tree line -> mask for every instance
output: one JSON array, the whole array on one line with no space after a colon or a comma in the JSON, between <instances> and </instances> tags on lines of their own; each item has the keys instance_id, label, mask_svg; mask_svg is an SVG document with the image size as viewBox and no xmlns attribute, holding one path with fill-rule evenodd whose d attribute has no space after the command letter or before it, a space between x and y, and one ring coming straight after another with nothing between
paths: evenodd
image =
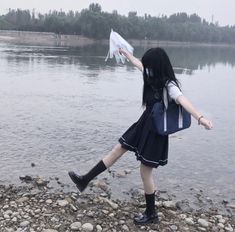
<instances>
[{"instance_id":1,"label":"tree line","mask_svg":"<svg viewBox=\"0 0 235 232\"><path fill-rule=\"evenodd\" d=\"M200 42L213 43L235 43L235 26L225 26L221 27L218 23L210 23L200 17L196 14L189 15L185 13L179 13L173 14L168 17L164 15L156 17L146 14L143 16L138 16L136 12L133 11L129 12L127 16L121 15L115 10L112 13L104 12L99 4L93 3L86 9L81 10L81 12L75 11L64 12L62 11L50 11L49 13L43 14L39 13L37 14L33 11L17 9L18 10L9 9L7 14L0 16L0 30L17 30L41 32L53 32L59 34L69 34L82 35L90 38L99 39L109 38L110 29L112 28L124 37L128 39L164 40L173 41Z\"/></svg>"}]
</instances>

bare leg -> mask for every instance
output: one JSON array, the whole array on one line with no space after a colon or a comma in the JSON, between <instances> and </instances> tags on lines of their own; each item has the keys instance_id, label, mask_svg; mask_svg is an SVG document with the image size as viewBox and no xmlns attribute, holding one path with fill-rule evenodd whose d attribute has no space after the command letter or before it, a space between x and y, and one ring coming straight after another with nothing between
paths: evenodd
<instances>
[{"instance_id":1,"label":"bare leg","mask_svg":"<svg viewBox=\"0 0 235 232\"><path fill-rule=\"evenodd\" d=\"M140 166L140 172L144 188L145 193L147 194L151 194L155 192L155 186L153 178L153 176L152 172L153 168L142 164Z\"/></svg>"},{"instance_id":2,"label":"bare leg","mask_svg":"<svg viewBox=\"0 0 235 232\"><path fill-rule=\"evenodd\" d=\"M127 150L123 148L122 148L121 144L117 144L106 156L102 159L106 167L108 168L112 166Z\"/></svg>"},{"instance_id":3,"label":"bare leg","mask_svg":"<svg viewBox=\"0 0 235 232\"><path fill-rule=\"evenodd\" d=\"M137 224L141 225L149 223L158 223L158 217L156 213L155 206L155 187L152 172L153 168L149 167L145 165L141 164L140 167L140 172L143 183L145 193L146 207L146 208L145 212L134 218L134 223Z\"/></svg>"},{"instance_id":4,"label":"bare leg","mask_svg":"<svg viewBox=\"0 0 235 232\"><path fill-rule=\"evenodd\" d=\"M89 172L84 175L81 176L76 174L75 172L71 171L68 173L73 182L75 183L78 189L82 192L87 186L89 182L97 176L115 163L127 150L122 148L121 144L117 144L103 159L104 160L99 161Z\"/></svg>"}]
</instances>

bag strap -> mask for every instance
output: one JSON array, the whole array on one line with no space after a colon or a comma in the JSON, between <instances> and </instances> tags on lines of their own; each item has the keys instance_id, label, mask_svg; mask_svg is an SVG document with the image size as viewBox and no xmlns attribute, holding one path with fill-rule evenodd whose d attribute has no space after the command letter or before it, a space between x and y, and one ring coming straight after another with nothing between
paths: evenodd
<instances>
[{"instance_id":1,"label":"bag strap","mask_svg":"<svg viewBox=\"0 0 235 232\"><path fill-rule=\"evenodd\" d=\"M163 101L165 109L169 108L168 107L169 99L168 93L166 87L164 87L163 90Z\"/></svg>"},{"instance_id":2,"label":"bag strap","mask_svg":"<svg viewBox=\"0 0 235 232\"><path fill-rule=\"evenodd\" d=\"M164 87L163 90L163 96L164 112L164 131L168 130L167 129L167 110L169 102L169 95L167 90L166 88L168 87ZM183 127L183 114L182 110L183 110L181 105L178 105L178 127L181 128Z\"/></svg>"}]
</instances>

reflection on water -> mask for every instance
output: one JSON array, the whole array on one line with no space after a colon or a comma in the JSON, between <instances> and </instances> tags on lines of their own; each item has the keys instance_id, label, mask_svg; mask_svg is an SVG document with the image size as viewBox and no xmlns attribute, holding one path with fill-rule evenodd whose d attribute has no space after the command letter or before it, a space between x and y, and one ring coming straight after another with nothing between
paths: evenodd
<instances>
[{"instance_id":1,"label":"reflection on water","mask_svg":"<svg viewBox=\"0 0 235 232\"><path fill-rule=\"evenodd\" d=\"M63 182L68 183L67 171L72 169L86 171L100 159L116 142L118 138L142 113L141 104L142 82L141 73L128 63L124 65L118 65L112 60L104 61L109 47L103 45L80 47L61 47L27 46L0 44L0 51L0 145L1 181L17 182L19 175L28 174L47 176L58 176ZM197 126L196 121L190 130L171 136L169 163L165 168L159 168L157 177L160 188L170 190L179 196L185 195L189 196L191 187L202 189L209 194L220 199L225 198L232 200L234 196L234 155L235 150L233 142L235 128L230 126L235 124L234 110L235 106L235 99L233 87L235 83L234 74L235 54L234 49L205 47L189 48L182 48L166 47L177 75L181 82L185 93L203 113L213 119L215 126L214 130L209 132ZM130 169L132 171L128 178L112 180L111 176L107 173L101 175L108 177L114 191L121 183L124 192L142 185L138 176L138 163L132 153L128 153L111 169L118 170ZM147 48L135 47L135 54L140 58ZM31 163L35 163L37 167L31 167Z\"/></svg>"},{"instance_id":2,"label":"reflection on water","mask_svg":"<svg viewBox=\"0 0 235 232\"><path fill-rule=\"evenodd\" d=\"M9 62L13 59L15 61L22 61L25 59L30 59L34 58L38 60L47 58L49 63L51 58L55 64L75 64L79 63L81 65L89 66L89 68L104 68L104 59L108 50L108 46L101 44L99 45L91 45L83 47L52 47L30 46L12 46L7 48L1 47L1 51L8 55L7 58ZM166 50L170 57L174 67L175 67L175 70L187 70L187 74L192 74L188 71L192 70L203 69L204 67L213 66L219 63L226 65L231 65L233 68L235 64L235 49L226 47L217 47L219 48L211 47L165 47ZM140 58L148 48L136 47L135 50L135 55ZM109 60L106 65L112 66L116 66L115 60ZM95 65L91 64L95 63Z\"/></svg>"}]
</instances>

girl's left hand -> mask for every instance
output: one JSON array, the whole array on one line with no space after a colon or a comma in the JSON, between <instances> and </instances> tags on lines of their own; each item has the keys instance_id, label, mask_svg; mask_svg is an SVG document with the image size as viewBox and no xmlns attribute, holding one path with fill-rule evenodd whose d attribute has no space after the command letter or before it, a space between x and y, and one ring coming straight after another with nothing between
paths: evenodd
<instances>
[{"instance_id":1,"label":"girl's left hand","mask_svg":"<svg viewBox=\"0 0 235 232\"><path fill-rule=\"evenodd\" d=\"M200 121L200 125L202 125L206 128L205 129L209 130L213 128L213 125L211 121L205 118L201 118Z\"/></svg>"}]
</instances>

